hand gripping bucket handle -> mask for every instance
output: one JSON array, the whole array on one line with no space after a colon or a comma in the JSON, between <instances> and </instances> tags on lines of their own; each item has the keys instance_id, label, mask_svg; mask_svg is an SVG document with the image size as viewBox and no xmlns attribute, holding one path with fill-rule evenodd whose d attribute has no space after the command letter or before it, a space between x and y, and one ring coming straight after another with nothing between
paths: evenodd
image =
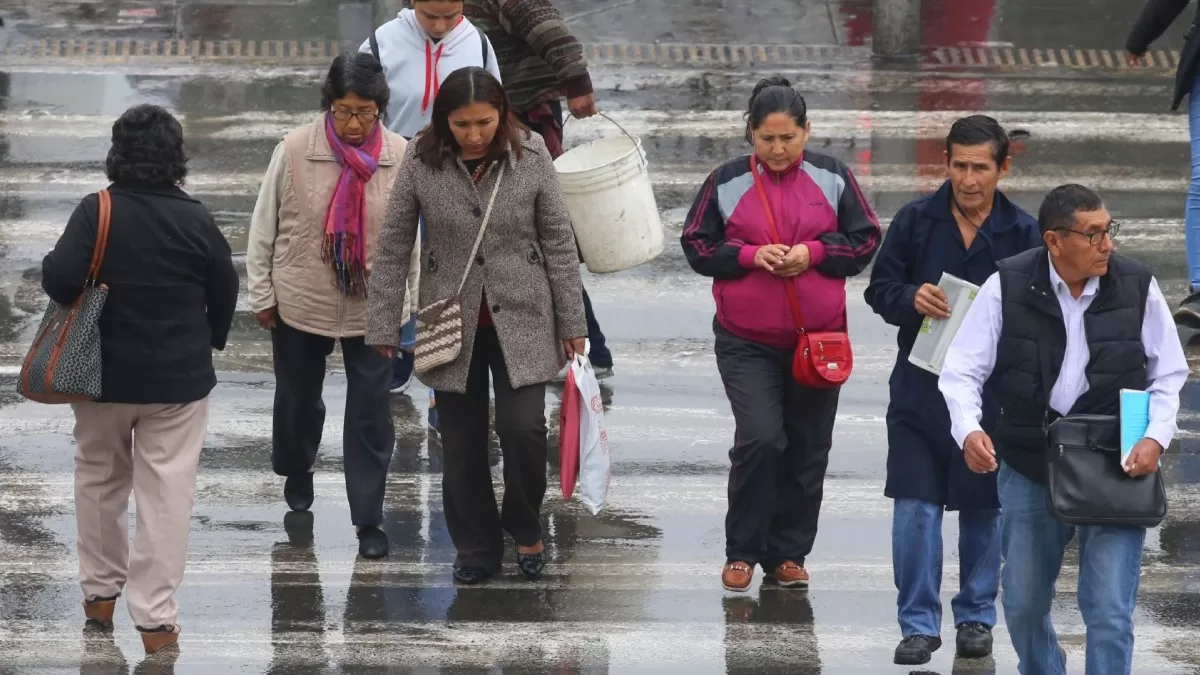
<instances>
[{"instance_id":1,"label":"hand gripping bucket handle","mask_svg":"<svg viewBox=\"0 0 1200 675\"><path fill-rule=\"evenodd\" d=\"M599 115L618 128L625 136L631 140L635 149L638 150L639 166L645 169L646 160L645 155L641 148L639 140L633 136L621 125L605 113L601 111L596 111ZM576 118L568 112L564 119L562 127L565 132L567 122Z\"/></svg>"}]
</instances>

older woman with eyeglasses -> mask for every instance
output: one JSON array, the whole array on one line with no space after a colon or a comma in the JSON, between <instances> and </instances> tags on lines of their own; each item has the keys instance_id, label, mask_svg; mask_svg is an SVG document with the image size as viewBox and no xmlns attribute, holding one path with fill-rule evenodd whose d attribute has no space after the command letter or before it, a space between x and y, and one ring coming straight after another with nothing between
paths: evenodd
<instances>
[{"instance_id":1,"label":"older woman with eyeglasses","mask_svg":"<svg viewBox=\"0 0 1200 675\"><path fill-rule=\"evenodd\" d=\"M276 385L271 459L275 473L285 477L284 498L293 511L307 511L314 501L313 474L326 414L322 394L327 357L340 342L347 381L343 439L343 459L351 519L356 528L361 556L378 559L388 554L388 538L381 528L386 475L395 441L388 397L392 362L364 344L367 287L376 241L407 142L378 121L389 101L389 89L381 64L370 54L342 54L334 61L321 92L323 113L317 120L288 134L276 148L261 187L250 230L247 255L248 301L263 328L271 331ZM407 289L415 289L419 252L415 249Z\"/></svg>"}]
</instances>

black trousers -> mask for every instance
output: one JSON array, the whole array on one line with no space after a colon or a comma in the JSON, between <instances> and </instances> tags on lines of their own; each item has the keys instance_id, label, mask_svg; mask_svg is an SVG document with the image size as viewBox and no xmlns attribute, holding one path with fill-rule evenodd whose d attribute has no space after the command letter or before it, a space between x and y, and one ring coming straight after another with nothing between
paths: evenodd
<instances>
[{"instance_id":1,"label":"black trousers","mask_svg":"<svg viewBox=\"0 0 1200 675\"><path fill-rule=\"evenodd\" d=\"M346 487L353 525L378 526L382 524L386 477L395 443L395 434L388 393L392 371L391 362L358 337L340 339L348 384L344 422L343 457ZM280 321L272 336L276 389L274 403L272 459L274 473L283 476L302 475L314 466L321 440L326 410L322 397L327 358L333 351L335 339L301 331Z\"/></svg>"},{"instance_id":2,"label":"black trousers","mask_svg":"<svg viewBox=\"0 0 1200 675\"><path fill-rule=\"evenodd\" d=\"M545 385L541 383L513 390L495 329L481 326L477 329L465 394L436 391L444 458L443 483L444 510L450 535L457 550L456 567L481 567L493 573L499 570L504 552L503 532L507 531L519 546L533 546L542 539L540 510L547 487L547 431L545 413ZM497 506L489 463L489 373L495 393L495 423L503 459L504 494L502 508Z\"/></svg>"},{"instance_id":3,"label":"black trousers","mask_svg":"<svg viewBox=\"0 0 1200 675\"><path fill-rule=\"evenodd\" d=\"M816 536L824 483L840 389L810 389L796 384L791 375L792 352L738 338L714 320L715 350L718 367L736 423L735 443L730 452L731 466L726 524L726 559L758 564L768 570L787 560L803 564L813 545Z\"/></svg>"}]
</instances>

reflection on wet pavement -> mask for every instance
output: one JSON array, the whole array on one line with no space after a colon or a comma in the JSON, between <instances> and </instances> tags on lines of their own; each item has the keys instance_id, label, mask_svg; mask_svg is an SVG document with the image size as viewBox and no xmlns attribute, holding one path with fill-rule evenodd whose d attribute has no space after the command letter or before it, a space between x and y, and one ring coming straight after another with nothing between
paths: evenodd
<instances>
[{"instance_id":1,"label":"reflection on wet pavement","mask_svg":"<svg viewBox=\"0 0 1200 675\"><path fill-rule=\"evenodd\" d=\"M345 380L335 357L326 385L327 418L312 514L285 514L281 481L268 469L272 395L269 342L243 305L229 350L216 358L221 372L197 494L187 578L179 596L185 633L178 655L146 659L121 605L112 637L83 633L76 574L69 411L26 403L14 393L16 370L45 301L39 286L40 262L83 193L101 186L110 121L133 102L158 102L183 116L193 171L188 189L209 204L241 263L248 220L270 149L285 131L316 114L318 73L312 70L217 68L175 71L134 67L76 72L28 67L0 75L0 673L464 674L469 673L901 673L890 661L898 637L890 561L890 504L883 496L887 379L895 356L894 335L861 302L865 277L849 283L849 313L856 346L856 374L842 395L809 593L796 593L758 584L741 597L720 590L727 458L733 423L712 359L710 286L690 272L676 245L641 269L584 279L616 356L616 377L603 383L614 474L609 506L597 517L560 498L554 463L545 512L549 569L538 584L520 581L509 557L506 575L484 588L457 589L449 581L454 553L441 507L441 448L426 430L424 389L392 399L398 434L384 519L394 550L386 561L356 561L340 459ZM1099 185L1124 228L1119 247L1153 264L1171 300L1185 293L1181 216L1188 158L1186 119L1167 113L1171 80L1138 72L1109 76L881 68L787 68L784 73L808 98L816 146L850 163L886 222L904 202L941 181L941 140L951 119L964 112L986 109L1010 127L1030 131L1006 190L1028 209L1056 184L1070 180ZM743 151L741 110L761 69L612 67L594 72L599 99L615 120L644 141L667 236L676 238L697 185L712 165ZM1200 668L1193 630L1200 620L1200 381L1185 389L1179 438L1164 461L1172 514L1149 535L1138 615L1136 673L1191 673ZM734 2L695 0L682 11L647 11L645 3L560 1L585 41L863 44L870 32L869 0ZM93 15L52 23L79 7L53 1L8 21L26 35L109 30L122 7L155 8L157 15L121 28L130 36L208 38L336 37L336 2L255 1L241 4L98 2ZM1115 49L1136 6L1106 0L1081 13L1078 1L930 1L923 24L930 46L986 43ZM1083 626L1072 591L1078 574L1071 551L1054 611L1075 674L1083 671ZM1006 630L999 626L994 660L955 662L950 645L922 672L975 674L1016 671ZM569 123L568 145L617 132L602 120ZM555 444L560 392L551 387L545 402ZM957 560L946 560L945 589L957 584Z\"/></svg>"}]
</instances>

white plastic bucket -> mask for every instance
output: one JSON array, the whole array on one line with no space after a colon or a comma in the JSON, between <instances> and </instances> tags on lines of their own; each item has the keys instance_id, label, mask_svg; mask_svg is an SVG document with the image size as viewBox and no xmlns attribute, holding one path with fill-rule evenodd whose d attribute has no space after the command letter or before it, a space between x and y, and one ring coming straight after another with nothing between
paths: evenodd
<instances>
[{"instance_id":1,"label":"white plastic bucket","mask_svg":"<svg viewBox=\"0 0 1200 675\"><path fill-rule=\"evenodd\" d=\"M567 151L554 162L584 262L591 273L610 273L630 269L653 259L664 251L664 235L647 167L646 156L639 140L621 129L623 135L590 142Z\"/></svg>"}]
</instances>

